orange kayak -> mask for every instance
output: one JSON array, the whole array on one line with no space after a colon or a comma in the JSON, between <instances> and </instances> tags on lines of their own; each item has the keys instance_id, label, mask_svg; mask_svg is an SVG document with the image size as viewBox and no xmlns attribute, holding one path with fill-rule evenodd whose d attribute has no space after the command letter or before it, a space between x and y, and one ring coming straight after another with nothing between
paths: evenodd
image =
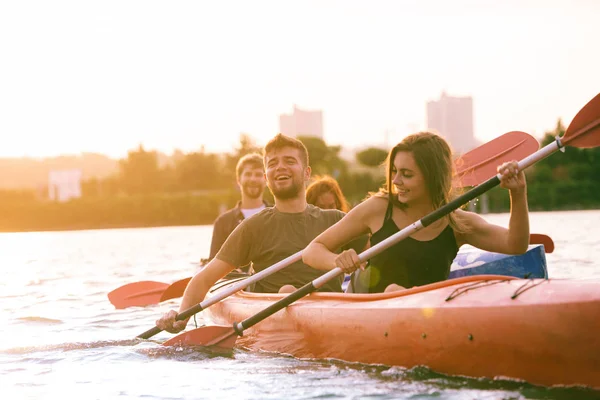
<instances>
[{"instance_id":1,"label":"orange kayak","mask_svg":"<svg viewBox=\"0 0 600 400\"><path fill-rule=\"evenodd\" d=\"M237 341L238 345L249 349L284 353L301 358L338 359L346 361L408 367L423 365L444 374L491 378L500 377L518 379L541 385L582 385L600 388L600 281L588 281L531 279L527 280L495 275L483 275L458 278L393 293L373 294L313 293L246 330ZM286 295L239 292L204 311L205 317L217 324L230 326L259 312Z\"/></svg>"}]
</instances>

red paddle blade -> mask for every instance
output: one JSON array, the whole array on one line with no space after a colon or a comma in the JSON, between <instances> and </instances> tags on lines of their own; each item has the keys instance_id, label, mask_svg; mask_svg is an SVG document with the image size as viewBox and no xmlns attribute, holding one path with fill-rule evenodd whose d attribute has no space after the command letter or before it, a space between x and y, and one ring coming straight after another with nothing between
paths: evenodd
<instances>
[{"instance_id":1,"label":"red paddle blade","mask_svg":"<svg viewBox=\"0 0 600 400\"><path fill-rule=\"evenodd\" d=\"M486 181L497 174L497 167L503 163L514 160L520 160L532 154L539 149L539 143L534 137L524 132L518 131L511 131L466 153L456 160L455 164L457 171L456 176L459 181L459 186L476 186Z\"/></svg>"},{"instance_id":2,"label":"red paddle blade","mask_svg":"<svg viewBox=\"0 0 600 400\"><path fill-rule=\"evenodd\" d=\"M574 118L568 127L562 140L563 144L580 148L591 148L600 146L600 94L598 94L581 109Z\"/></svg>"},{"instance_id":3,"label":"red paddle blade","mask_svg":"<svg viewBox=\"0 0 600 400\"><path fill-rule=\"evenodd\" d=\"M215 346L221 348L226 348L231 349L235 344L237 337L237 335L231 326L222 326L212 325L198 328L184 332L168 340L163 343L164 346Z\"/></svg>"},{"instance_id":4,"label":"red paddle blade","mask_svg":"<svg viewBox=\"0 0 600 400\"><path fill-rule=\"evenodd\" d=\"M546 253L552 253L554 250L554 244L553 240L549 236L542 234L537 234L533 233L535 234L530 234L530 244L540 244L544 245L545 254Z\"/></svg>"},{"instance_id":5,"label":"red paddle blade","mask_svg":"<svg viewBox=\"0 0 600 400\"><path fill-rule=\"evenodd\" d=\"M133 306L144 306L158 303L164 290L167 288L168 284L160 282L150 281L141 281L124 285L108 293L109 301L114 305L116 309L121 309Z\"/></svg>"},{"instance_id":6,"label":"red paddle blade","mask_svg":"<svg viewBox=\"0 0 600 400\"><path fill-rule=\"evenodd\" d=\"M159 302L165 301L171 299L182 297L185 290L188 284L192 277L188 277L174 282L167 287L162 294L159 300Z\"/></svg>"},{"instance_id":7,"label":"red paddle blade","mask_svg":"<svg viewBox=\"0 0 600 400\"><path fill-rule=\"evenodd\" d=\"M573 119L569 125L562 140L563 144L571 146L578 147L583 149L600 146L600 92L582 108Z\"/></svg>"}]
</instances>

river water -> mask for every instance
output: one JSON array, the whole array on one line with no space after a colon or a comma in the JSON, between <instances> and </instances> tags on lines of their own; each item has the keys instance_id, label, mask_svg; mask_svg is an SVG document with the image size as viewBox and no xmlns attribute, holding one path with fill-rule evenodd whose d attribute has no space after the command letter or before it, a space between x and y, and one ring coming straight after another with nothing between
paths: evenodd
<instances>
[{"instance_id":1,"label":"river water","mask_svg":"<svg viewBox=\"0 0 600 400\"><path fill-rule=\"evenodd\" d=\"M141 280L155 280L169 283L189 275L195 270L191 262L208 255L212 226L52 232L0 233L0 392L5 399L50 399L66 397L84 399L326 399L547 399L600 398L600 393L584 388L546 388L515 381L464 378L442 375L423 367L408 369L347 363L329 360L300 360L285 355L252 353L237 348L227 355L210 351L162 347L160 343L171 336L162 332L150 341L133 340L135 336L153 326L155 320L166 310L178 307L179 299L154 306L115 310L106 297L108 292L123 284ZM600 279L600 211L531 213L531 231L552 236L556 247L554 254L546 254L550 278ZM498 224L507 224L508 214L489 214L485 219Z\"/></svg>"}]
</instances>

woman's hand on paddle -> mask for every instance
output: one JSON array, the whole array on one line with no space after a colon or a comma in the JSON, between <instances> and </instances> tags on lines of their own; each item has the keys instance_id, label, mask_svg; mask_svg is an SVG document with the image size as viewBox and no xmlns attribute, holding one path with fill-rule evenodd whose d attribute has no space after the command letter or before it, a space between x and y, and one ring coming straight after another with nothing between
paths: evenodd
<instances>
[{"instance_id":1,"label":"woman's hand on paddle","mask_svg":"<svg viewBox=\"0 0 600 400\"><path fill-rule=\"evenodd\" d=\"M366 263L361 263L357 254L354 249L349 249L344 251L337 256L335 260L336 267L340 268L346 274L350 274L359 268L364 270Z\"/></svg>"},{"instance_id":2,"label":"woman's hand on paddle","mask_svg":"<svg viewBox=\"0 0 600 400\"><path fill-rule=\"evenodd\" d=\"M187 324L187 320L176 321L176 318L178 314L175 310L171 310L166 313L159 319L156 322L156 326L165 331L175 334L180 332L185 329Z\"/></svg>"},{"instance_id":3,"label":"woman's hand on paddle","mask_svg":"<svg viewBox=\"0 0 600 400\"><path fill-rule=\"evenodd\" d=\"M497 172L501 175L500 186L509 190L516 193L524 191L526 186L526 182L524 173L518 169L518 165L517 161L513 161L504 163L497 168Z\"/></svg>"}]
</instances>

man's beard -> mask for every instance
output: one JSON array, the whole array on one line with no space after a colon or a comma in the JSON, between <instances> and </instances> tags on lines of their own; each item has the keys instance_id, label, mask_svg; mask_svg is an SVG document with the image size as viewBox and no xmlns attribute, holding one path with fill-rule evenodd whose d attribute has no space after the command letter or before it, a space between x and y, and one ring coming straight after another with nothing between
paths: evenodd
<instances>
[{"instance_id":1,"label":"man's beard","mask_svg":"<svg viewBox=\"0 0 600 400\"><path fill-rule=\"evenodd\" d=\"M303 182L298 182L293 180L291 185L288 187L280 189L275 187L270 187L270 189L273 194L275 198L282 200L286 200L294 198L298 196L304 190L304 186Z\"/></svg>"},{"instance_id":2,"label":"man's beard","mask_svg":"<svg viewBox=\"0 0 600 400\"><path fill-rule=\"evenodd\" d=\"M247 184L242 186L242 190L244 195L249 198L252 199L256 199L262 197L263 193L262 187L258 186L254 186Z\"/></svg>"}]
</instances>

